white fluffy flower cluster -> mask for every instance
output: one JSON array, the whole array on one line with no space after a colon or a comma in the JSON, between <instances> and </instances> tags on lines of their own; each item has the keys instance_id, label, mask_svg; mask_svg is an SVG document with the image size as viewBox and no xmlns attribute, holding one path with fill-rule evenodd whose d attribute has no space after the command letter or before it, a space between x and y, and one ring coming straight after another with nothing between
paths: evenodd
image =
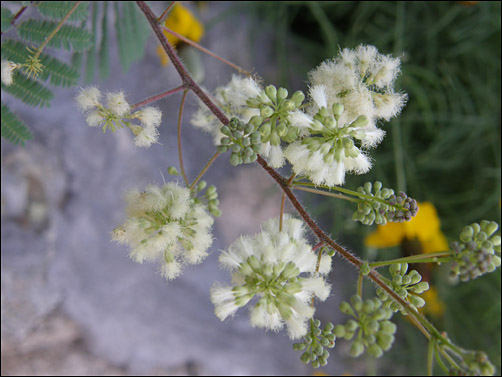
<instances>
[{"instance_id":1,"label":"white fluffy flower cluster","mask_svg":"<svg viewBox=\"0 0 502 377\"><path fill-rule=\"evenodd\" d=\"M131 249L130 257L138 263L145 261L161 262L161 274L168 280L174 279L181 274L183 264L198 264L208 255L207 251L213 241L211 230L213 219L206 210L204 205L194 201L190 194L190 190L175 183L171 182L161 187L149 185L143 193L133 189L126 195L128 218L124 224L115 228L112 234L112 239L120 243L129 245Z\"/></svg>"},{"instance_id":2,"label":"white fluffy flower cluster","mask_svg":"<svg viewBox=\"0 0 502 377\"><path fill-rule=\"evenodd\" d=\"M340 119L341 124L348 124L361 115L366 116L369 122L367 126L374 126L379 118L387 121L399 114L407 100L407 95L403 93L395 93L393 86L395 81L400 72L400 59L379 53L376 47L369 45L361 45L354 49L343 49L337 58L325 62L309 73L311 86L324 85L326 90L328 108L335 103L343 104L345 110Z\"/></svg>"},{"instance_id":3,"label":"white fluffy flower cluster","mask_svg":"<svg viewBox=\"0 0 502 377\"><path fill-rule=\"evenodd\" d=\"M82 88L76 98L77 104L79 108L86 116L87 123L92 127L103 127L103 132L108 128L115 132L116 128L128 127L132 131L135 136L135 144L140 147L148 147L158 141L158 131L157 129L161 122L162 114L160 110L154 107L147 107L131 113L131 107L127 101L124 92L121 91L107 94L107 106L101 104L102 93L97 87L89 87L87 88ZM142 125L135 125L130 122L133 118L140 121Z\"/></svg>"},{"instance_id":4,"label":"white fluffy flower cluster","mask_svg":"<svg viewBox=\"0 0 502 377\"><path fill-rule=\"evenodd\" d=\"M315 117L304 113L297 116L298 120L296 124L307 129L310 135L289 145L285 151L285 155L292 165L294 172L299 175L305 175L314 183L318 185L324 184L330 187L343 184L345 180L345 172L352 172L359 174L366 173L371 167L371 161L364 151L355 145L354 140L358 140L364 147L373 146L380 142L383 137L383 131L373 126L368 126L368 118L363 115L344 125L340 120L344 110L343 104L334 104L328 107L325 85L319 85L311 88L310 93L314 105L319 109Z\"/></svg>"},{"instance_id":5,"label":"white fluffy flower cluster","mask_svg":"<svg viewBox=\"0 0 502 377\"><path fill-rule=\"evenodd\" d=\"M310 74L311 87L309 93L311 102L307 112L297 111L290 118L292 123L301 130L306 130L308 136L289 145L285 152L286 158L291 162L295 173L307 176L314 184L332 186L344 184L347 171L362 175L371 169L371 160L364 150L380 144L386 132L377 127L376 122L381 119L389 120L400 112L407 99L406 94L394 92L393 85L396 77L400 71L400 59L380 54L374 46L359 46L356 50L344 49L336 59L323 63Z\"/></svg>"},{"instance_id":6,"label":"white fluffy flower cluster","mask_svg":"<svg viewBox=\"0 0 502 377\"><path fill-rule=\"evenodd\" d=\"M323 254L317 271L317 257L303 235L304 231L303 224L300 220L285 216L282 232L278 232L279 226L278 219L269 220L264 224L261 232L253 237L241 237L226 251L220 255L220 263L232 273L232 286L213 285L211 289L211 299L215 306L215 313L222 321L236 312L238 308L244 306L254 297L258 297L257 304L250 308L251 326L279 331L286 323L290 339L297 339L305 335L308 329L308 320L313 316L315 309L310 305L313 295L324 301L329 296L330 288L323 276L331 270L331 257Z\"/></svg>"},{"instance_id":7,"label":"white fluffy flower cluster","mask_svg":"<svg viewBox=\"0 0 502 377\"><path fill-rule=\"evenodd\" d=\"M216 88L213 98L214 103L218 106L229 119L234 117L247 124L252 117L260 114L260 110L248 107L246 103L248 99L256 97L261 93L261 89L257 82L252 78L233 75L231 80L227 85ZM221 139L225 135L220 132L221 123L207 107L207 106L200 101L200 106L191 119L191 124L208 132L212 135L215 144L219 144Z\"/></svg>"},{"instance_id":8,"label":"white fluffy flower cluster","mask_svg":"<svg viewBox=\"0 0 502 377\"><path fill-rule=\"evenodd\" d=\"M13 61L2 60L1 63L1 80L4 85L8 86L12 85L13 81L13 74L16 69L17 69L22 65L12 62Z\"/></svg>"}]
</instances>

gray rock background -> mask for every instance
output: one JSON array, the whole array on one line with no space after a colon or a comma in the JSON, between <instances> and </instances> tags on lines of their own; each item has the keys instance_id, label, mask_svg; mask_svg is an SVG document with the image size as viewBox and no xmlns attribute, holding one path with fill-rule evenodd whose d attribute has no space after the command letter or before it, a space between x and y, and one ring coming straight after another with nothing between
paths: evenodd
<instances>
[{"instance_id":1,"label":"gray rock background","mask_svg":"<svg viewBox=\"0 0 502 377\"><path fill-rule=\"evenodd\" d=\"M167 166L178 165L176 142L176 124L181 95L177 94L156 104L163 110L160 144L147 149L135 147L130 133L126 130L104 134L87 126L73 99L76 88L56 90L51 109L35 109L26 107L6 96L1 98L29 124L34 133L34 140L28 142L25 148L15 147L2 140L1 149L1 280L2 374L93 375L107 374L206 375L301 375L313 373L310 368L303 365L285 333L268 333L250 327L246 309L241 309L235 317L222 323L214 316L208 290L214 281L228 282L229 276L217 265L218 254L240 234L257 232L262 221L279 214L280 191L258 165L231 168L227 156L218 159L205 178L209 183L218 185L223 216L216 220L214 230L215 239L210 255L202 265L187 268L181 278L168 283L157 273L154 264L134 264L128 257L126 248L110 242L109 232L125 219L123 193L129 187L143 187L149 183L162 184L163 175L168 181ZM276 71L270 58L274 30L260 30L259 46L252 46L248 34L251 19L239 14L211 28L201 42L211 50L245 68L251 68L266 78L273 78ZM111 77L98 85L103 91L125 90L131 103L179 85L180 81L172 66L161 67L155 51L157 41L151 35L145 59L126 74L113 68ZM183 122L183 147L186 171L192 180L214 152L211 137L193 128L187 121L197 106L196 98L190 94ZM232 69L209 57L203 56L206 75L204 87L212 89L231 80ZM210 3L201 16L203 21L214 17L228 7L229 3ZM332 320L339 302L336 298L319 307L320 317ZM340 374L346 370L333 353L326 373ZM335 267L331 283L338 284L349 271L344 264ZM111 51L112 66L119 66L117 52ZM160 14L164 4L155 2L154 9Z\"/></svg>"}]
</instances>

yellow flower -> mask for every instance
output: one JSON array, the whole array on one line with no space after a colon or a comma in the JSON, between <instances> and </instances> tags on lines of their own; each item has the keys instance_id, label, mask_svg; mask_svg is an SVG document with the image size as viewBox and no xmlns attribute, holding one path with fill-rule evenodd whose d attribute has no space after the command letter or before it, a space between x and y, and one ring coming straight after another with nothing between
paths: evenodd
<instances>
[{"instance_id":1,"label":"yellow flower","mask_svg":"<svg viewBox=\"0 0 502 377\"><path fill-rule=\"evenodd\" d=\"M411 221L399 223L390 222L385 225L378 225L377 230L366 237L365 242L366 246L370 247L379 248L391 247L400 245L407 240L419 240L422 253L430 253L448 250L448 243L440 228L440 221L437 215L437 212L433 204L428 202L419 203L419 209L418 213Z\"/></svg>"},{"instance_id":2,"label":"yellow flower","mask_svg":"<svg viewBox=\"0 0 502 377\"><path fill-rule=\"evenodd\" d=\"M176 3L164 21L164 25L171 30L195 42L199 42L204 32L204 28L201 22L195 18L191 11L179 3ZM157 46L157 53L160 58L162 66L166 66L168 64L169 60L167 55L161 46ZM174 46L178 45L182 40L164 30L166 37L170 44Z\"/></svg>"},{"instance_id":3,"label":"yellow flower","mask_svg":"<svg viewBox=\"0 0 502 377\"><path fill-rule=\"evenodd\" d=\"M421 308L419 308L419 312L423 314L430 315L434 317L439 318L443 316L445 309L445 305L443 301L439 298L437 290L434 286L430 286L429 290L426 291L421 294L421 297L426 301L426 305Z\"/></svg>"}]
</instances>

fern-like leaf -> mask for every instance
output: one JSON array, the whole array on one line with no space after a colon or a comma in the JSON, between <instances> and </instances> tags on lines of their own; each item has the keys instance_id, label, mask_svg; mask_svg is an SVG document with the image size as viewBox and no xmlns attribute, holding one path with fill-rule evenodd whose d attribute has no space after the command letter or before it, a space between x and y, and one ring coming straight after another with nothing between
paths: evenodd
<instances>
[{"instance_id":1,"label":"fern-like leaf","mask_svg":"<svg viewBox=\"0 0 502 377\"><path fill-rule=\"evenodd\" d=\"M1 136L14 144L19 144L24 145L25 141L32 139L32 135L28 127L10 110L8 106L1 103Z\"/></svg>"},{"instance_id":2,"label":"fern-like leaf","mask_svg":"<svg viewBox=\"0 0 502 377\"><path fill-rule=\"evenodd\" d=\"M12 15L11 11L9 9L2 7L1 8L1 31L2 33L7 31L12 25L11 23Z\"/></svg>"},{"instance_id":3,"label":"fern-like leaf","mask_svg":"<svg viewBox=\"0 0 502 377\"><path fill-rule=\"evenodd\" d=\"M92 24L91 28L93 37L92 46L87 53L86 69L85 82L90 83L94 80L94 76L96 61L96 55L97 33L97 27L98 19L97 21L98 9L98 3L94 2L92 5Z\"/></svg>"},{"instance_id":4,"label":"fern-like leaf","mask_svg":"<svg viewBox=\"0 0 502 377\"><path fill-rule=\"evenodd\" d=\"M147 38L149 34L147 26L144 19L140 17L139 11L134 3L130 2L121 2L121 9L119 9L118 2L114 2L115 8L115 15L116 19L115 26L117 34L120 60L124 71L127 71L132 63L139 60L143 57Z\"/></svg>"},{"instance_id":5,"label":"fern-like leaf","mask_svg":"<svg viewBox=\"0 0 502 377\"><path fill-rule=\"evenodd\" d=\"M37 8L40 13L47 18L55 20L59 20L65 17L73 7L75 5L75 1L44 1L39 4ZM77 20L82 21L87 19L89 3L88 1L82 1L68 19L69 21L73 21Z\"/></svg>"},{"instance_id":6,"label":"fern-like leaf","mask_svg":"<svg viewBox=\"0 0 502 377\"><path fill-rule=\"evenodd\" d=\"M38 77L41 81L46 81L48 78L51 85L64 87L68 87L76 85L79 77L79 73L75 68L51 56L42 53L40 56L40 60L44 68L42 72ZM29 55L27 48L27 46L20 42L12 40L7 40L2 44L1 49L2 59L9 60L21 64L25 63Z\"/></svg>"},{"instance_id":7,"label":"fern-like leaf","mask_svg":"<svg viewBox=\"0 0 502 377\"><path fill-rule=\"evenodd\" d=\"M48 107L50 106L50 102L54 96L51 91L33 79L28 78L18 72L15 76L14 81L10 86L5 86L2 82L1 89L18 98L25 103L31 106Z\"/></svg>"},{"instance_id":8,"label":"fern-like leaf","mask_svg":"<svg viewBox=\"0 0 502 377\"><path fill-rule=\"evenodd\" d=\"M84 29L68 25L63 25L48 44L49 47L62 48L69 50L82 51L89 49L92 45L92 34ZM52 31L56 28L57 22L29 19L20 24L18 28L18 33L21 38L28 42L39 44L41 44Z\"/></svg>"},{"instance_id":9,"label":"fern-like leaf","mask_svg":"<svg viewBox=\"0 0 502 377\"><path fill-rule=\"evenodd\" d=\"M107 18L108 10L108 6L109 2L105 1L103 4L103 14L102 23L101 27L102 33L99 52L100 70L100 79L102 80L106 79L109 75L110 71L109 52L110 47L109 45L108 22L108 16Z\"/></svg>"}]
</instances>

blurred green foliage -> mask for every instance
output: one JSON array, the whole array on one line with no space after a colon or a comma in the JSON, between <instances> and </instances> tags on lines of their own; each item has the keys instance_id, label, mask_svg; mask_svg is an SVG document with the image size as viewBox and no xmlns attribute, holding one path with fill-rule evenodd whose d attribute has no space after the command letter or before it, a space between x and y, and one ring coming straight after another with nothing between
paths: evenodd
<instances>
[{"instance_id":1,"label":"blurred green foliage","mask_svg":"<svg viewBox=\"0 0 502 377\"><path fill-rule=\"evenodd\" d=\"M455 239L464 225L485 219L500 222L501 172L500 96L501 88L500 64L501 60L501 2L480 2L471 6L456 2L299 2L249 2L235 6L236 10L256 17L275 37L275 55L279 77L265 77L266 82L303 90L307 73L322 61L334 57L341 48L354 48L361 44L373 44L380 52L402 57L402 74L395 86L409 94L409 101L402 114L382 127L388 133L383 143L370 153L374 160L374 168L364 176L348 176L346 186L354 189L366 181L381 180L385 186L405 191L418 201L430 201L437 207L444 232L450 240ZM436 323L462 346L487 351L499 374L501 364L500 313L500 271L468 283L450 287L439 268L434 274L440 295L447 304L446 314ZM315 207L312 201L310 207L336 237L357 250L363 250L363 236L372 230L349 221L354 210L350 204L332 200L330 207L322 197L323 205ZM402 337L402 344L394 349L389 357L413 368L406 373L425 373L425 339L417 340L416 331L409 326L399 326L407 329ZM251 38L260 38L260 28L250 30ZM416 357L415 351L424 357Z\"/></svg>"}]
</instances>

